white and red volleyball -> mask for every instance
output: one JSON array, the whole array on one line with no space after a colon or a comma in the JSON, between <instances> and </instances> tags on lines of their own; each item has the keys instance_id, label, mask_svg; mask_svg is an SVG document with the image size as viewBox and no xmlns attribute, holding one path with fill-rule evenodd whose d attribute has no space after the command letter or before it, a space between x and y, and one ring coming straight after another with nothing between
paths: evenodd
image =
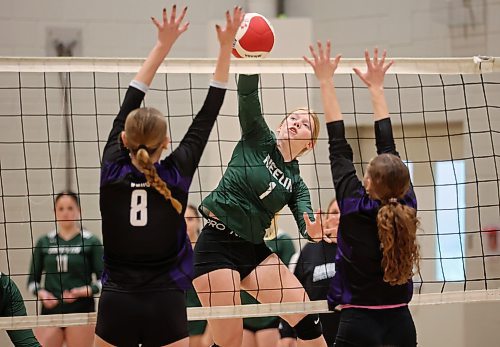
<instances>
[{"instance_id":1,"label":"white and red volleyball","mask_svg":"<svg viewBox=\"0 0 500 347\"><path fill-rule=\"evenodd\" d=\"M275 39L274 29L268 20L263 16L257 13L246 13L244 18L236 34L232 52L235 57L240 58L264 58L272 49L274 45Z\"/></svg>"}]
</instances>

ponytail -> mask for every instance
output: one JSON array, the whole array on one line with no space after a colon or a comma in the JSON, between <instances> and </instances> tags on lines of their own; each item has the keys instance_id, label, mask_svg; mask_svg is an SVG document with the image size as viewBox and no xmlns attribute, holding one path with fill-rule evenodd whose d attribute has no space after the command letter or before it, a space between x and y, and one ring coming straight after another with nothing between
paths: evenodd
<instances>
[{"instance_id":1,"label":"ponytail","mask_svg":"<svg viewBox=\"0 0 500 347\"><path fill-rule=\"evenodd\" d=\"M146 178L148 183L164 196L166 200L171 202L172 205L179 215L182 211L182 204L176 199L172 195L170 190L167 186L165 182L160 178L154 165L150 158L148 151L142 146L142 148L139 148L136 153L136 157L137 161L141 168Z\"/></svg>"},{"instance_id":2,"label":"ponytail","mask_svg":"<svg viewBox=\"0 0 500 347\"><path fill-rule=\"evenodd\" d=\"M416 238L416 234L419 224L415 209L397 202L392 201L382 205L378 212L377 218L378 234L382 247L382 268L384 272L383 280L391 285L401 285L407 283L414 273L414 264L419 272L419 247Z\"/></svg>"}]
</instances>

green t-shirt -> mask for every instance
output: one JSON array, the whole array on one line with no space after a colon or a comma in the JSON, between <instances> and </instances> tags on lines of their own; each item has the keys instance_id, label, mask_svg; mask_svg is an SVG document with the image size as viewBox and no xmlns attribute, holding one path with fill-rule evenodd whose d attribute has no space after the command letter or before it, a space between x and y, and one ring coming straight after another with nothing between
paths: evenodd
<instances>
[{"instance_id":1,"label":"green t-shirt","mask_svg":"<svg viewBox=\"0 0 500 347\"><path fill-rule=\"evenodd\" d=\"M73 238L67 241L58 236L56 230L40 238L33 250L33 257L30 268L30 274L28 282L28 287L30 291L36 295L38 290L42 288L50 292L57 298L61 298L63 291L88 285L92 286L92 294L97 294L100 290L100 280L103 268L103 249L101 241L95 236L86 230L84 230ZM43 272L45 275L45 280L42 287L40 283ZM92 274L96 275L98 282L92 282Z\"/></svg>"},{"instance_id":2,"label":"green t-shirt","mask_svg":"<svg viewBox=\"0 0 500 347\"><path fill-rule=\"evenodd\" d=\"M240 75L238 82L239 110L239 117L242 133L242 137L235 148L227 168L217 188L208 195L202 202L202 213L211 212L240 237L255 244L262 243L266 228L268 228L274 215L286 205L290 207L302 235L307 236L303 213L307 212L312 220L314 220L311 207L309 191L302 179L300 174L298 161L285 162L277 146L275 135L268 127L262 115L258 93L258 75Z\"/></svg>"},{"instance_id":3,"label":"green t-shirt","mask_svg":"<svg viewBox=\"0 0 500 347\"><path fill-rule=\"evenodd\" d=\"M27 316L23 299L16 284L7 276L1 273L0 274L0 317ZM12 342L15 347L40 347L40 345L34 336L32 330L24 329L26 330L17 330L7 331L8 334Z\"/></svg>"}]
</instances>

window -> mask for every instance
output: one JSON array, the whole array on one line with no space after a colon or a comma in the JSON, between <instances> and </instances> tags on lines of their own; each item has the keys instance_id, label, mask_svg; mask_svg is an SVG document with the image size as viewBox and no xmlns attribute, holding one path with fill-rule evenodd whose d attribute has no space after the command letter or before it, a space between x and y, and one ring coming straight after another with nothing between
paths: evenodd
<instances>
[{"instance_id":1,"label":"window","mask_svg":"<svg viewBox=\"0 0 500 347\"><path fill-rule=\"evenodd\" d=\"M465 233L465 201L465 165L464 161L446 161L435 163L435 176L436 216L436 233L437 237L436 242L436 279L442 281L461 281L465 279L465 264L464 260L465 244L464 231Z\"/></svg>"}]
</instances>

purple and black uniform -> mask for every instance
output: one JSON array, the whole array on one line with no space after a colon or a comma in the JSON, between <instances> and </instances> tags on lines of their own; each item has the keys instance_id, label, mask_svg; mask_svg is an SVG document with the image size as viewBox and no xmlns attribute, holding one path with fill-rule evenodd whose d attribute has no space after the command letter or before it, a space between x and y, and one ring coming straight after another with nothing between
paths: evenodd
<instances>
[{"instance_id":1,"label":"purple and black uniform","mask_svg":"<svg viewBox=\"0 0 500 347\"><path fill-rule=\"evenodd\" d=\"M118 137L123 130L127 115L133 110L141 106L145 93L132 84L127 91L121 110L115 120L104 151L101 172L100 203L104 249L104 264L103 287L107 290L130 291L143 291L148 289L169 288L186 289L190 287L192 274L192 248L186 233L184 211L187 204L188 192L194 174L223 101L225 89L210 87L205 103L177 148L167 157L155 165L158 174L171 191L173 197L183 205L182 213L178 213L168 201L157 190L146 183L146 178L132 163L128 152L121 144Z\"/></svg>"},{"instance_id":2,"label":"purple and black uniform","mask_svg":"<svg viewBox=\"0 0 500 347\"><path fill-rule=\"evenodd\" d=\"M353 162L353 154L352 149L345 138L345 130L343 121L334 121L327 124L329 143L331 170L341 217L338 232L338 248L336 258L336 273L332 281L328 297L328 302L331 309L339 305L379 306L405 304L411 300L413 293L413 284L411 278L406 284L393 286L383 280L384 273L381 265L382 257L381 244L378 236L377 217L381 202L370 198L357 175ZM376 145L378 154L389 153L399 156L394 143L390 118L386 118L375 122ZM410 184L410 189L399 203L403 204L416 209L417 205L415 194ZM345 313L343 310L337 343L341 332ZM388 310L371 310L361 309L365 311L390 311L395 312L396 309ZM407 307L402 308L406 315Z\"/></svg>"},{"instance_id":3,"label":"purple and black uniform","mask_svg":"<svg viewBox=\"0 0 500 347\"><path fill-rule=\"evenodd\" d=\"M144 175L132 163L128 150L124 148L119 138L124 128L126 118L131 111L140 107L148 86L133 80L126 94L119 113L115 119L103 155L100 186L100 204L104 250L104 270L102 278L103 294L101 301L109 297L109 293L115 293L114 302L121 296L121 302L126 306L127 297L137 293L137 297L161 292L180 293L180 302L184 302L183 291L191 286L193 271L191 244L187 236L184 214L188 198L188 191L202 154L224 99L225 91L217 82L212 82L203 106L194 119L186 134L176 149L164 159L154 164L158 174L170 190L173 198L177 199L183 206L181 214L177 212L169 201L153 187L149 186ZM107 341L121 346L123 342L136 343L125 339L117 340L118 332L109 337L99 335ZM161 304L158 308L160 320L170 313L161 311ZM109 322L116 320L117 312L110 313ZM140 315L135 314L133 321L141 323ZM115 304L109 299L109 307L117 308ZM142 333L145 339L152 334ZM115 328L126 332L123 326ZM160 341L164 344L176 341ZM181 309L185 312L185 303Z\"/></svg>"}]
</instances>

